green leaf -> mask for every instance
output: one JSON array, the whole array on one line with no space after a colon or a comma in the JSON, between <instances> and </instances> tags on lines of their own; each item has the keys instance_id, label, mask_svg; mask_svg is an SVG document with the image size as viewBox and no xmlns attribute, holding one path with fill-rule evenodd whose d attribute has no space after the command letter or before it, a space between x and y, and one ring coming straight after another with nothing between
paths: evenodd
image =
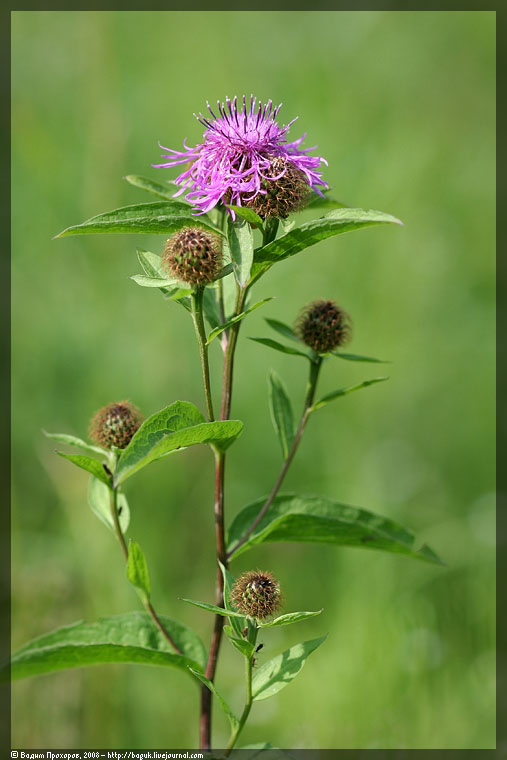
<instances>
[{"instance_id":1,"label":"green leaf","mask_svg":"<svg viewBox=\"0 0 507 760\"><path fill-rule=\"evenodd\" d=\"M165 289L174 287L177 281L173 279L162 278L156 277L151 277L144 275L138 275L130 276L130 279L137 283L139 285L143 287L156 288Z\"/></svg>"},{"instance_id":2,"label":"green leaf","mask_svg":"<svg viewBox=\"0 0 507 760\"><path fill-rule=\"evenodd\" d=\"M268 338L250 337L247 339L249 339L267 346L283 353L294 355L304 356L305 358L309 359L310 355L307 353L282 344L274 340Z\"/></svg>"},{"instance_id":3,"label":"green leaf","mask_svg":"<svg viewBox=\"0 0 507 760\"><path fill-rule=\"evenodd\" d=\"M349 361L361 362L374 363L392 363L388 360L382 360L371 357L353 354L337 352L331 352L333 356Z\"/></svg>"},{"instance_id":4,"label":"green leaf","mask_svg":"<svg viewBox=\"0 0 507 760\"><path fill-rule=\"evenodd\" d=\"M243 221L242 223L234 223L230 217L228 223L228 241L236 278L241 288L248 282L253 262L254 253L253 236L252 229L249 224Z\"/></svg>"},{"instance_id":5,"label":"green leaf","mask_svg":"<svg viewBox=\"0 0 507 760\"><path fill-rule=\"evenodd\" d=\"M225 323L218 326L209 333L206 344L209 345L213 340L213 339L232 326L240 321L249 314L272 299L274 297L268 297L258 302L238 315L232 318Z\"/></svg>"},{"instance_id":6,"label":"green leaf","mask_svg":"<svg viewBox=\"0 0 507 760\"><path fill-rule=\"evenodd\" d=\"M316 611L304 611L284 614L267 623L258 622L259 627L273 627L286 625L295 623L305 619L319 615L322 613L323 609Z\"/></svg>"},{"instance_id":7,"label":"green leaf","mask_svg":"<svg viewBox=\"0 0 507 760\"><path fill-rule=\"evenodd\" d=\"M219 560L218 563L222 573L224 584L223 597L224 595L224 605L227 610L233 610L230 600L231 589L234 584L235 580L234 576L230 572ZM247 625L247 619L244 617L240 617L232 616L230 619L231 626L237 638L239 639L243 638L243 631Z\"/></svg>"},{"instance_id":8,"label":"green leaf","mask_svg":"<svg viewBox=\"0 0 507 760\"><path fill-rule=\"evenodd\" d=\"M169 200L173 200L174 192L175 188L170 188L152 180L138 175L128 175L123 178L132 185L144 190L158 197Z\"/></svg>"},{"instance_id":9,"label":"green leaf","mask_svg":"<svg viewBox=\"0 0 507 760\"><path fill-rule=\"evenodd\" d=\"M233 645L240 653L249 658L253 655L255 647L252 643L244 638L236 638L233 627L228 625L224 625L223 629Z\"/></svg>"},{"instance_id":10,"label":"green leaf","mask_svg":"<svg viewBox=\"0 0 507 760\"><path fill-rule=\"evenodd\" d=\"M201 672L190 667L189 668L190 672L209 688L209 690L216 696L221 707L225 714L229 719L232 731L235 731L238 727L239 721L232 711L232 710L211 681Z\"/></svg>"},{"instance_id":11,"label":"green leaf","mask_svg":"<svg viewBox=\"0 0 507 760\"><path fill-rule=\"evenodd\" d=\"M127 577L130 582L136 589L141 599L145 604L149 602L151 594L151 584L146 559L139 545L134 541L130 539L128 548Z\"/></svg>"},{"instance_id":12,"label":"green leaf","mask_svg":"<svg viewBox=\"0 0 507 760\"><path fill-rule=\"evenodd\" d=\"M414 535L396 522L359 508L343 504L322 496L300 496L288 493L278 495L245 543L232 556L236 557L258 544L269 542L302 542L325 543L374 549L401 554L439 564L444 564L426 544L416 550ZM264 497L243 509L234 519L228 534L228 550L232 549L247 530L266 501Z\"/></svg>"},{"instance_id":13,"label":"green leaf","mask_svg":"<svg viewBox=\"0 0 507 760\"><path fill-rule=\"evenodd\" d=\"M111 513L111 500L112 492L103 482L98 480L96 477L92 477L89 482L88 493L88 504L97 517L114 533L115 532L113 520ZM118 491L117 500L117 504L119 515L119 522L123 534L127 531L130 519L130 512L126 496L122 493Z\"/></svg>"},{"instance_id":14,"label":"green leaf","mask_svg":"<svg viewBox=\"0 0 507 760\"><path fill-rule=\"evenodd\" d=\"M273 424L281 445L283 457L287 458L294 439L294 421L291 403L284 385L281 379L275 371L271 370L269 377L269 404Z\"/></svg>"},{"instance_id":15,"label":"green leaf","mask_svg":"<svg viewBox=\"0 0 507 760\"><path fill-rule=\"evenodd\" d=\"M176 287L172 292L168 293L166 297L168 300L172 300L179 301L186 298L194 293L194 289L190 287Z\"/></svg>"},{"instance_id":16,"label":"green leaf","mask_svg":"<svg viewBox=\"0 0 507 760\"><path fill-rule=\"evenodd\" d=\"M252 681L252 692L254 701L258 701L272 696L289 684L301 671L309 655L319 647L326 639L327 635L322 637L297 644L267 662L255 671Z\"/></svg>"},{"instance_id":17,"label":"green leaf","mask_svg":"<svg viewBox=\"0 0 507 760\"><path fill-rule=\"evenodd\" d=\"M185 598L180 598L180 600L202 609L220 615L224 617L235 617L239 618L243 617L240 614L233 611L210 604Z\"/></svg>"},{"instance_id":18,"label":"green leaf","mask_svg":"<svg viewBox=\"0 0 507 760\"><path fill-rule=\"evenodd\" d=\"M301 344L301 342L299 338L290 326L278 320L267 318L265 320L269 326L284 337L291 340Z\"/></svg>"},{"instance_id":19,"label":"green leaf","mask_svg":"<svg viewBox=\"0 0 507 760\"><path fill-rule=\"evenodd\" d=\"M137 256L140 264L147 277L155 278L166 279L167 275L162 266L162 257L159 255L137 247Z\"/></svg>"},{"instance_id":20,"label":"green leaf","mask_svg":"<svg viewBox=\"0 0 507 760\"><path fill-rule=\"evenodd\" d=\"M102 456L108 458L108 451L100 447L89 444L81 439L72 435L54 433L50 433L43 429L42 431L45 436L51 439L67 445L76 447L88 452L88 453Z\"/></svg>"},{"instance_id":21,"label":"green leaf","mask_svg":"<svg viewBox=\"0 0 507 760\"><path fill-rule=\"evenodd\" d=\"M152 203L138 204L120 208L95 216L80 224L69 227L54 237L58 238L74 234L119 233L170 234L186 226L201 227L222 236L223 232L213 225L206 215L192 215L191 208L188 204L176 201L159 201Z\"/></svg>"},{"instance_id":22,"label":"green leaf","mask_svg":"<svg viewBox=\"0 0 507 760\"><path fill-rule=\"evenodd\" d=\"M324 406L337 398L374 384L388 380L388 377L377 377L363 382L356 385L340 389L339 389L324 396L311 407L310 411L312 412Z\"/></svg>"},{"instance_id":23,"label":"green leaf","mask_svg":"<svg viewBox=\"0 0 507 760\"><path fill-rule=\"evenodd\" d=\"M244 219L248 222L257 226L262 230L263 228L263 220L256 212L251 209L247 207L226 204L226 207L234 211L238 215Z\"/></svg>"},{"instance_id":24,"label":"green leaf","mask_svg":"<svg viewBox=\"0 0 507 760\"><path fill-rule=\"evenodd\" d=\"M189 666L198 671L205 668L206 651L199 637L185 625L164 616L160 616L161 621L183 653L179 655L174 652L147 613L133 612L116 616L100 618L97 622L89 624L82 622L67 626L33 640L12 655L11 664L13 680L70 668L119 662L173 667L188 673ZM9 677L8 668L3 668L1 675L3 681Z\"/></svg>"},{"instance_id":25,"label":"green leaf","mask_svg":"<svg viewBox=\"0 0 507 760\"><path fill-rule=\"evenodd\" d=\"M129 444L122 452L118 461L115 473L115 484L120 483L148 464L175 451L194 445L207 443L223 451L234 441L241 432L243 425L240 421L232 420L207 423L202 415L194 405L188 402L177 401L148 418L134 435Z\"/></svg>"},{"instance_id":26,"label":"green leaf","mask_svg":"<svg viewBox=\"0 0 507 760\"><path fill-rule=\"evenodd\" d=\"M374 225L386 223L402 224L400 220L391 215L376 211L367 211L357 208L343 208L332 211L324 216L297 227L261 248L257 249L254 254L254 263L252 268L251 283L255 281L274 264L298 253L322 240L332 236Z\"/></svg>"},{"instance_id":27,"label":"green leaf","mask_svg":"<svg viewBox=\"0 0 507 760\"><path fill-rule=\"evenodd\" d=\"M70 455L59 451L55 452L60 456L67 459L72 462L77 466L89 472L101 481L111 488L111 483L110 479L106 473L102 464L95 459L90 458L83 455Z\"/></svg>"}]
</instances>

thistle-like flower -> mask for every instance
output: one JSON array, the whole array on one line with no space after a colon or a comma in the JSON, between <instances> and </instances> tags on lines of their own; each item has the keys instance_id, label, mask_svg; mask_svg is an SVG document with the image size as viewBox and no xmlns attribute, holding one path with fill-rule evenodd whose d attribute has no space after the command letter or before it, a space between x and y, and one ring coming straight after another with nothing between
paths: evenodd
<instances>
[{"instance_id":1,"label":"thistle-like flower","mask_svg":"<svg viewBox=\"0 0 507 760\"><path fill-rule=\"evenodd\" d=\"M343 345L349 340L351 328L349 315L332 300L317 300L304 307L301 311L295 326L295 331L304 343L318 353L327 353Z\"/></svg>"},{"instance_id":2,"label":"thistle-like flower","mask_svg":"<svg viewBox=\"0 0 507 760\"><path fill-rule=\"evenodd\" d=\"M142 416L138 409L127 401L122 401L109 404L97 411L90 422L89 436L94 442L105 448L116 447L122 449L126 448L133 436L140 426L142 421Z\"/></svg>"},{"instance_id":3,"label":"thistle-like flower","mask_svg":"<svg viewBox=\"0 0 507 760\"><path fill-rule=\"evenodd\" d=\"M282 600L279 583L271 573L260 571L248 571L239 576L232 587L230 595L230 602L238 612L246 616L262 620L274 614L280 607Z\"/></svg>"},{"instance_id":4,"label":"thistle-like flower","mask_svg":"<svg viewBox=\"0 0 507 760\"><path fill-rule=\"evenodd\" d=\"M222 266L222 245L218 236L197 227L186 227L177 232L167 241L162 260L162 265L172 276L182 280L186 283L197 286L207 284L215 279Z\"/></svg>"},{"instance_id":5,"label":"thistle-like flower","mask_svg":"<svg viewBox=\"0 0 507 760\"><path fill-rule=\"evenodd\" d=\"M285 215L299 206L303 197L302 188L308 191L312 188L322 196L319 186L327 188L318 169L322 163L328 165L323 157L306 155L315 148L301 148L306 134L292 142L287 142L287 132L295 119L281 127L276 120L281 104L274 109L271 99L264 105L251 95L249 107L244 96L242 109L239 110L236 96L232 101L227 97L225 104L217 102L218 117L207 103L211 118L194 114L206 129L202 142L193 148L184 143L184 151L178 151L159 145L166 153L161 155L169 161L154 166L159 169L190 163L174 182L182 186L174 197L186 192L185 198L198 209L198 213L206 213L220 202L241 206L250 205L260 196L273 196L272 189L276 187L286 197L280 209ZM261 213L271 217L277 209L270 199L264 205L258 200ZM296 188L296 205L289 208L287 197L293 197Z\"/></svg>"}]
</instances>

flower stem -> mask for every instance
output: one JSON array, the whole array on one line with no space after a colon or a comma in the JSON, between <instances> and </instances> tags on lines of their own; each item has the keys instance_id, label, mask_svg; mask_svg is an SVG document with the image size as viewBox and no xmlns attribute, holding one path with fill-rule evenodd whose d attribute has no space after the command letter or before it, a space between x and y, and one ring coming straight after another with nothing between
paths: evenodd
<instances>
[{"instance_id":1,"label":"flower stem","mask_svg":"<svg viewBox=\"0 0 507 760\"><path fill-rule=\"evenodd\" d=\"M211 392L209 368L208 355L208 347L206 343L206 335L203 314L203 300L204 288L198 287L191 296L192 310L192 315L199 349L203 379L208 418L210 422L215 419Z\"/></svg>"},{"instance_id":2,"label":"flower stem","mask_svg":"<svg viewBox=\"0 0 507 760\"><path fill-rule=\"evenodd\" d=\"M118 511L118 489L112 487L110 501L110 508L115 534L124 555L127 563L129 554L126 541L120 525ZM172 647L178 654L183 654L183 652L173 639L170 634L166 629L152 606L151 602L148 601L143 603L149 615L164 637Z\"/></svg>"},{"instance_id":3,"label":"flower stem","mask_svg":"<svg viewBox=\"0 0 507 760\"><path fill-rule=\"evenodd\" d=\"M225 453L217 452L215 456L215 523L217 559L227 568L228 562L226 552L224 518L224 491ZM220 419L229 419L231 406L234 362L234 356L237 343L240 321L230 328L228 333L224 356L221 414ZM204 684L201 691L200 738L200 749L211 750L211 731L212 693ZM224 623L224 618L216 614L212 637L205 674L210 681L214 680ZM224 589L222 572L218 566L217 571L215 604L220 607L224 606ZM241 313L245 302L247 288L238 289L235 308L235 315Z\"/></svg>"},{"instance_id":4,"label":"flower stem","mask_svg":"<svg viewBox=\"0 0 507 760\"><path fill-rule=\"evenodd\" d=\"M286 474L293 460L300 443L309 417L311 413L311 408L314 400L319 374L322 362L322 358L318 355L311 363L303 411L292 445L282 467L275 483L270 493L261 509L255 518L236 545L227 553L228 561L236 551L244 544L260 522L273 502L282 484Z\"/></svg>"},{"instance_id":5,"label":"flower stem","mask_svg":"<svg viewBox=\"0 0 507 760\"><path fill-rule=\"evenodd\" d=\"M253 658L253 653L250 657L246 657L246 661L245 665L246 669L246 697L244 709L239 721L237 728L233 731L224 756L228 757L238 739L240 734L243 729L249 715L252 705L253 700L252 693L252 680ZM255 647L258 629L256 626L253 638L251 642Z\"/></svg>"}]
</instances>

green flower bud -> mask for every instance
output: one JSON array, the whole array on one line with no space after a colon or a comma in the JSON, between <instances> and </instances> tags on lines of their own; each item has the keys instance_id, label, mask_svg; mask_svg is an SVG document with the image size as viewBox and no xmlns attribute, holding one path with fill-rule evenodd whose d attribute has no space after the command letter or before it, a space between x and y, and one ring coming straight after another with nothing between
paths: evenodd
<instances>
[{"instance_id":1,"label":"green flower bud","mask_svg":"<svg viewBox=\"0 0 507 760\"><path fill-rule=\"evenodd\" d=\"M194 286L204 285L213 281L222 267L222 243L218 236L198 227L186 227L176 233L167 241L162 260L162 266L170 275Z\"/></svg>"},{"instance_id":2,"label":"green flower bud","mask_svg":"<svg viewBox=\"0 0 507 760\"><path fill-rule=\"evenodd\" d=\"M332 300L317 300L304 307L299 316L294 329L304 343L318 353L328 353L348 342L351 330L350 319L347 313Z\"/></svg>"},{"instance_id":3,"label":"green flower bud","mask_svg":"<svg viewBox=\"0 0 507 760\"><path fill-rule=\"evenodd\" d=\"M116 447L122 449L126 448L135 433L142 423L142 416L138 409L126 401L109 404L96 412L90 423L89 434L91 439L97 444L105 448Z\"/></svg>"},{"instance_id":4,"label":"green flower bud","mask_svg":"<svg viewBox=\"0 0 507 760\"><path fill-rule=\"evenodd\" d=\"M274 614L280 608L282 601L280 587L278 582L271 573L259 571L248 571L243 574L235 581L230 594L230 602L238 612L246 616L262 620Z\"/></svg>"}]
</instances>

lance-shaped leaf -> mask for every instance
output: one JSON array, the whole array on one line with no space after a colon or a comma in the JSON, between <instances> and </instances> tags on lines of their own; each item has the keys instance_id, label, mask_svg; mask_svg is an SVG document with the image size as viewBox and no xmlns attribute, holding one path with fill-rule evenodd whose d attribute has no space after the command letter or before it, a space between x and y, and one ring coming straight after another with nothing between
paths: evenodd
<instances>
[{"instance_id":1,"label":"lance-shaped leaf","mask_svg":"<svg viewBox=\"0 0 507 760\"><path fill-rule=\"evenodd\" d=\"M190 672L204 684L205 684L217 699L221 707L228 719L229 719L232 731L236 730L239 724L239 720L234 714L230 707L218 691L214 684L201 672L190 667L189 668Z\"/></svg>"},{"instance_id":2,"label":"lance-shaped leaf","mask_svg":"<svg viewBox=\"0 0 507 760\"><path fill-rule=\"evenodd\" d=\"M129 444L120 454L115 473L115 481L117 485L148 464L175 451L197 444L210 444L221 450L225 450L240 434L243 426L241 422L236 420L205 422L204 417L194 405L188 402L177 401L148 418L141 426L132 438Z\"/></svg>"},{"instance_id":3,"label":"lance-shaped leaf","mask_svg":"<svg viewBox=\"0 0 507 760\"><path fill-rule=\"evenodd\" d=\"M244 219L250 223L255 225L261 229L263 228L263 221L261 217L252 209L248 207L234 205L228 203L227 208L231 209L237 215Z\"/></svg>"},{"instance_id":4,"label":"lance-shaped leaf","mask_svg":"<svg viewBox=\"0 0 507 760\"><path fill-rule=\"evenodd\" d=\"M204 289L203 300L203 306L204 314L211 328L214 329L219 326L221 321L217 296L217 289L212 287L207 287Z\"/></svg>"},{"instance_id":5,"label":"lance-shaped leaf","mask_svg":"<svg viewBox=\"0 0 507 760\"><path fill-rule=\"evenodd\" d=\"M112 491L102 482L93 477L90 480L88 490L88 504L97 517L114 533L115 531L111 510L111 505ZM127 531L130 519L130 512L126 496L122 493L118 491L117 498L117 507L120 526L123 533Z\"/></svg>"},{"instance_id":6,"label":"lance-shaped leaf","mask_svg":"<svg viewBox=\"0 0 507 760\"><path fill-rule=\"evenodd\" d=\"M172 288L178 285L178 281L172 278L148 277L150 276L138 274L129 278L142 287L157 288L164 290Z\"/></svg>"},{"instance_id":7,"label":"lance-shaped leaf","mask_svg":"<svg viewBox=\"0 0 507 760\"><path fill-rule=\"evenodd\" d=\"M209 345L213 340L213 339L232 326L245 318L249 314L272 299L274 297L268 297L258 302L252 306L223 324L218 326L209 333L206 344Z\"/></svg>"},{"instance_id":8,"label":"lance-shaped leaf","mask_svg":"<svg viewBox=\"0 0 507 760\"><path fill-rule=\"evenodd\" d=\"M300 496L290 493L278 495L247 540L232 556L236 557L258 544L269 542L313 542L380 550L404 555L438 564L443 564L435 552L426 545L417 548L415 536L396 522L365 510L338 502L322 496ZM256 517L266 500L265 497L243 509L234 519L228 534L228 549L232 550Z\"/></svg>"},{"instance_id":9,"label":"lance-shaped leaf","mask_svg":"<svg viewBox=\"0 0 507 760\"><path fill-rule=\"evenodd\" d=\"M195 226L204 228L222 236L221 230L214 226L206 215L193 216L191 208L188 204L176 201L160 201L155 203L138 204L124 207L108 212L97 215L80 224L74 225L65 229L55 237L58 238L70 235L83 234L113 233L171 234L186 226Z\"/></svg>"},{"instance_id":10,"label":"lance-shaped leaf","mask_svg":"<svg viewBox=\"0 0 507 760\"><path fill-rule=\"evenodd\" d=\"M376 358L354 354L338 352L332 352L331 356L332 355L338 358L349 361L361 362L372 363L392 363L388 360L381 360Z\"/></svg>"},{"instance_id":11,"label":"lance-shaped leaf","mask_svg":"<svg viewBox=\"0 0 507 760\"><path fill-rule=\"evenodd\" d=\"M214 605L199 601L189 599L185 598L181 598L180 600L204 610L225 617L235 617L240 618L243 616L229 609L222 608Z\"/></svg>"},{"instance_id":12,"label":"lance-shaped leaf","mask_svg":"<svg viewBox=\"0 0 507 760\"><path fill-rule=\"evenodd\" d=\"M102 464L95 459L81 455L71 455L58 451L57 454L67 459L79 467L89 472L109 487L111 487L111 482Z\"/></svg>"},{"instance_id":13,"label":"lance-shaped leaf","mask_svg":"<svg viewBox=\"0 0 507 760\"><path fill-rule=\"evenodd\" d=\"M275 627L287 625L299 622L301 621L321 614L323 609L316 611L303 611L285 614L280 616L269 622L258 622L259 627Z\"/></svg>"},{"instance_id":14,"label":"lance-shaped leaf","mask_svg":"<svg viewBox=\"0 0 507 760\"><path fill-rule=\"evenodd\" d=\"M67 445L82 449L83 450L90 454L102 456L107 459L109 452L103 448L89 444L81 439L72 435L56 433L50 433L44 430L42 430L45 436L51 439Z\"/></svg>"},{"instance_id":15,"label":"lance-shaped leaf","mask_svg":"<svg viewBox=\"0 0 507 760\"><path fill-rule=\"evenodd\" d=\"M230 600L231 591L235 581L234 577L228 569L219 561L218 562L219 566L222 573L224 584L223 597L224 595L224 605L227 610L234 611ZM247 625L247 621L245 617L231 616L230 620L232 628L237 638L243 638L243 631Z\"/></svg>"},{"instance_id":16,"label":"lance-shaped leaf","mask_svg":"<svg viewBox=\"0 0 507 760\"><path fill-rule=\"evenodd\" d=\"M229 218L228 227L228 241L236 278L242 288L249 280L254 254L253 234L252 229L247 222L235 223Z\"/></svg>"},{"instance_id":17,"label":"lance-shaped leaf","mask_svg":"<svg viewBox=\"0 0 507 760\"><path fill-rule=\"evenodd\" d=\"M277 332L284 337L298 343L302 343L299 338L294 331L290 326L278 320L267 318L265 320L271 328Z\"/></svg>"},{"instance_id":18,"label":"lance-shaped leaf","mask_svg":"<svg viewBox=\"0 0 507 760\"><path fill-rule=\"evenodd\" d=\"M225 634L226 634L234 647L242 654L247 657L251 657L253 655L255 647L252 643L244 638L236 638L234 630L230 625L224 625L223 629Z\"/></svg>"},{"instance_id":19,"label":"lance-shaped leaf","mask_svg":"<svg viewBox=\"0 0 507 760\"><path fill-rule=\"evenodd\" d=\"M123 178L130 184L146 191L160 198L172 200L175 193L175 187L169 187L145 177L137 175L128 175Z\"/></svg>"},{"instance_id":20,"label":"lance-shaped leaf","mask_svg":"<svg viewBox=\"0 0 507 760\"><path fill-rule=\"evenodd\" d=\"M165 628L182 651L183 655L176 654L146 612L132 612L127 614L101 618L97 622L89 624L82 622L67 626L33 640L13 654L11 660L11 676L13 680L70 668L111 663L128 663L154 665L176 668L188 673L189 666L198 671L204 669L206 660L206 651L199 637L188 627L165 616L159 616ZM8 666L1 670L2 681L9 677Z\"/></svg>"},{"instance_id":21,"label":"lance-shaped leaf","mask_svg":"<svg viewBox=\"0 0 507 760\"><path fill-rule=\"evenodd\" d=\"M273 424L281 445L283 457L287 458L294 439L294 421L291 403L284 385L281 379L275 371L271 370L269 377L269 404Z\"/></svg>"},{"instance_id":22,"label":"lance-shaped leaf","mask_svg":"<svg viewBox=\"0 0 507 760\"><path fill-rule=\"evenodd\" d=\"M289 684L301 671L309 655L326 640L327 635L322 637L297 644L270 660L255 671L252 681L252 694L255 702L272 696Z\"/></svg>"},{"instance_id":23,"label":"lance-shaped leaf","mask_svg":"<svg viewBox=\"0 0 507 760\"><path fill-rule=\"evenodd\" d=\"M128 558L126 571L128 580L135 588L144 604L146 604L150 601L151 591L151 585L148 568L145 556L138 544L135 541L131 540L128 547Z\"/></svg>"},{"instance_id":24,"label":"lance-shaped leaf","mask_svg":"<svg viewBox=\"0 0 507 760\"><path fill-rule=\"evenodd\" d=\"M269 338L249 337L250 340L254 341L278 351L284 353L294 355L302 356L308 359L312 359L309 353L295 349L290 346L286 346L276 341Z\"/></svg>"},{"instance_id":25,"label":"lance-shaped leaf","mask_svg":"<svg viewBox=\"0 0 507 760\"><path fill-rule=\"evenodd\" d=\"M167 275L162 266L162 257L155 253L139 248L137 250L137 256L146 276L153 278L166 279Z\"/></svg>"},{"instance_id":26,"label":"lance-shaped leaf","mask_svg":"<svg viewBox=\"0 0 507 760\"><path fill-rule=\"evenodd\" d=\"M335 399L374 384L388 380L388 377L379 377L364 381L356 385L336 390L323 397L319 400L311 407L310 411L314 411L324 406Z\"/></svg>"},{"instance_id":27,"label":"lance-shaped leaf","mask_svg":"<svg viewBox=\"0 0 507 760\"><path fill-rule=\"evenodd\" d=\"M402 224L398 219L391 215L376 211L367 211L357 208L339 208L323 216L295 228L263 247L256 249L250 282L254 282L274 264L287 258L329 237L374 225L387 223Z\"/></svg>"}]
</instances>

